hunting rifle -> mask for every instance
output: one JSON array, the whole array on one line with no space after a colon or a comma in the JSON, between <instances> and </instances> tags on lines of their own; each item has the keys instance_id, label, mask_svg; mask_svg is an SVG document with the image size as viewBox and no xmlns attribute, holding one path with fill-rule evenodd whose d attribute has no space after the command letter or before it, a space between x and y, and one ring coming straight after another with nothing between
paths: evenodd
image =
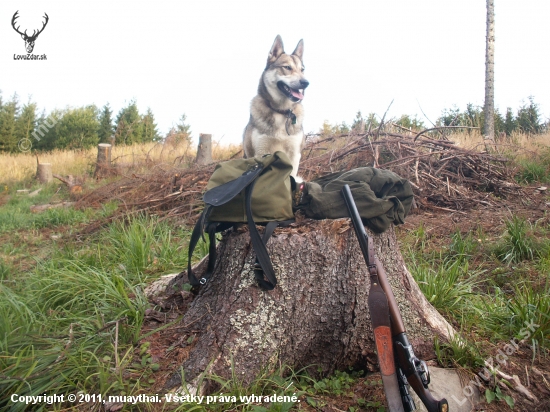
<instances>
[{"instance_id":1,"label":"hunting rifle","mask_svg":"<svg viewBox=\"0 0 550 412\"><path fill-rule=\"evenodd\" d=\"M399 309L381 262L374 257L374 248L372 238L368 237L360 217L349 186L344 184L342 193L369 272L371 283L368 301L382 379L390 412L411 412L415 410L416 406L409 392L409 385L411 386L427 408L428 412L449 412L448 404L446 399L436 400L431 394L428 388L430 377L428 368L425 362L416 357L405 333L405 329Z\"/></svg>"}]
</instances>

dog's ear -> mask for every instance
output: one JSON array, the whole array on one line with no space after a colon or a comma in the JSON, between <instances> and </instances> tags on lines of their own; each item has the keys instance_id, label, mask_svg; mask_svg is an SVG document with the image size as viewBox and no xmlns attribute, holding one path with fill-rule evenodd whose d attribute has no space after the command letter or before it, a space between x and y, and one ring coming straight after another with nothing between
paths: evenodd
<instances>
[{"instance_id":1,"label":"dog's ear","mask_svg":"<svg viewBox=\"0 0 550 412\"><path fill-rule=\"evenodd\" d=\"M281 36L277 35L268 56L267 64L266 68L270 65L274 63L284 52L284 48Z\"/></svg>"},{"instance_id":2,"label":"dog's ear","mask_svg":"<svg viewBox=\"0 0 550 412\"><path fill-rule=\"evenodd\" d=\"M296 47L296 48L292 54L293 55L297 56L302 62L303 58L303 54L304 48L303 39L301 39L298 43Z\"/></svg>"}]
</instances>

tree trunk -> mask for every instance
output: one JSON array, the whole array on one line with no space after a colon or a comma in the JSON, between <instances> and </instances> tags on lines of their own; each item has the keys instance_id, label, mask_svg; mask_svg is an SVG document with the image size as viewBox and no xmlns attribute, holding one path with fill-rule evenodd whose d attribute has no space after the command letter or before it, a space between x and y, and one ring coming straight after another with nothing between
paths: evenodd
<instances>
[{"instance_id":1,"label":"tree trunk","mask_svg":"<svg viewBox=\"0 0 550 412\"><path fill-rule=\"evenodd\" d=\"M484 138L494 143L495 141L494 118L494 58L495 36L494 0L487 0L487 13L486 22L487 26L486 33L486 55L485 88L484 119Z\"/></svg>"},{"instance_id":2,"label":"tree trunk","mask_svg":"<svg viewBox=\"0 0 550 412\"><path fill-rule=\"evenodd\" d=\"M236 377L246 384L251 382L263 368L285 364L295 369L315 365L311 372L325 374L352 366L373 371L378 370L367 300L369 287L369 278L365 263L349 219L314 221L310 220L276 231L267 246L279 282L274 290L266 292L259 289L254 279L253 268L255 257L246 228L226 232L218 246L218 257L213 275L194 300L180 325L188 325L180 339L181 343L194 336L188 356L182 365L189 390L193 391L201 374L215 374L229 379L232 375L231 363ZM418 356L426 360L434 358L433 339L435 334L443 341L448 341L454 330L426 300L405 266L392 228L384 233L373 236L376 254L384 266L401 311L407 332ZM182 381L180 372L175 372L166 383L166 390L180 385ZM167 290L177 289L187 278L183 272L173 280ZM195 274L198 278L207 265L205 259L197 266ZM199 390L204 393L208 388L203 387Z\"/></svg>"},{"instance_id":3,"label":"tree trunk","mask_svg":"<svg viewBox=\"0 0 550 412\"><path fill-rule=\"evenodd\" d=\"M212 163L212 145L211 141L212 135L210 134L203 134L201 133L199 137L199 143L195 163L199 165L206 165Z\"/></svg>"}]
</instances>

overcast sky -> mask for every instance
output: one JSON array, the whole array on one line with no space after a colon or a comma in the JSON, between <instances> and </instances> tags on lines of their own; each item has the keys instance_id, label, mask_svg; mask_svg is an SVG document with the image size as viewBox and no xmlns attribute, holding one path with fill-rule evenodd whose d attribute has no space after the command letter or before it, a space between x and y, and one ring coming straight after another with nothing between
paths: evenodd
<instances>
[{"instance_id":1,"label":"overcast sky","mask_svg":"<svg viewBox=\"0 0 550 412\"><path fill-rule=\"evenodd\" d=\"M246 1L196 0L170 1L47 1L1 0L0 5L0 89L5 100L16 91L24 103L29 97L48 112L55 108L95 104L100 107L109 102L115 114L135 98L142 114L151 107L161 133L165 134L185 112L195 138L201 133L211 133L226 143L239 143L249 116L249 103L254 95L271 46L277 34L281 35L287 52L291 53L303 37L305 73L310 83L304 98L306 132L318 131L324 120L334 123L351 122L357 111L382 115L393 99L388 116L417 115L429 124L421 112L434 122L443 109L455 105L463 111L467 103L482 105L484 98L485 20L485 0L418 0L308 1L302 0ZM495 0L496 22L495 104L503 113L509 106L515 110L532 95L546 118L550 116L550 0ZM34 55L46 54L47 61L14 61L14 55L26 55L24 42L11 26L12 15L19 9L18 24L29 33L42 26L44 11L49 15L49 23L36 40Z\"/></svg>"}]
</instances>

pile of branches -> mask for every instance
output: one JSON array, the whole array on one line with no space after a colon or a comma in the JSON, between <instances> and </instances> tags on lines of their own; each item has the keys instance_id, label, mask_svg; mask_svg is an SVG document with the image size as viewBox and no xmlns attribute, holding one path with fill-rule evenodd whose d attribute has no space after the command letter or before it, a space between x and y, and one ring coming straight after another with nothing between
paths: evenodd
<instances>
[{"instance_id":1,"label":"pile of branches","mask_svg":"<svg viewBox=\"0 0 550 412\"><path fill-rule=\"evenodd\" d=\"M192 166L184 169L171 167L165 169L157 168L153 173L141 175L134 174L122 178L99 188L81 198L77 205L81 207L97 207L110 201L119 201L119 212L108 221L115 219L121 215L145 213L160 215L164 218L177 217L185 223L190 223L195 221L203 210L202 194L209 179L215 168L215 163L204 166ZM99 226L107 222L96 222L86 231L93 231Z\"/></svg>"},{"instance_id":2,"label":"pile of branches","mask_svg":"<svg viewBox=\"0 0 550 412\"><path fill-rule=\"evenodd\" d=\"M382 137L379 131L324 137L309 134L300 167L300 175L307 181L329 173L365 166L389 169L412 182L417 204L421 207L440 209L451 211L461 211L481 205L492 206L501 199L514 195L522 195L521 187L514 182L513 171L507 158L487 152L464 149L447 140L428 137L422 133L415 134L385 133ZM120 201L120 214L146 212L160 215L164 218L177 217L185 223L191 224L197 219L203 207L202 196L205 186L215 167L215 163L205 166L192 166L184 169L172 167L165 169L158 168L149 174L128 176L99 188L79 200L80 206L97 206L112 200Z\"/></svg>"},{"instance_id":3,"label":"pile of branches","mask_svg":"<svg viewBox=\"0 0 550 412\"><path fill-rule=\"evenodd\" d=\"M499 155L489 147L481 151L462 148L445 138L425 137L424 132L416 133L386 133L381 137L378 131L327 137L309 136L309 143L304 151L300 168L302 175L306 181L328 173L365 166L370 166L391 170L410 181L413 186L417 203L424 207L456 211L468 209L479 205L494 206L500 199L523 194L521 187L513 180L514 170L507 158ZM340 143L335 149L334 141Z\"/></svg>"}]
</instances>

